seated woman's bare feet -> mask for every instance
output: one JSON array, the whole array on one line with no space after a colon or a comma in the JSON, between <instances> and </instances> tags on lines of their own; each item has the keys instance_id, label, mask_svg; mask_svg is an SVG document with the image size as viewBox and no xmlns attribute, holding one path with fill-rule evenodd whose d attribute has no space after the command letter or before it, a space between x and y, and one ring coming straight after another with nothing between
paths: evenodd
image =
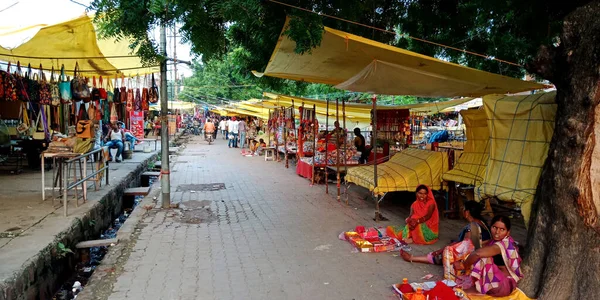
<instances>
[{"instance_id":1,"label":"seated woman's bare feet","mask_svg":"<svg viewBox=\"0 0 600 300\"><path fill-rule=\"evenodd\" d=\"M412 262L412 255L409 253L403 250L400 250L400 255L404 260L408 262Z\"/></svg>"}]
</instances>

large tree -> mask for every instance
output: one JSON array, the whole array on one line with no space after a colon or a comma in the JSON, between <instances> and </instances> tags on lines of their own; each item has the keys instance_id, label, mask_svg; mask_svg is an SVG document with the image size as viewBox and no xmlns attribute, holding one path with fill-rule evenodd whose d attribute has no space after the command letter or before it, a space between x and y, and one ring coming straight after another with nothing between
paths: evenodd
<instances>
[{"instance_id":1,"label":"large tree","mask_svg":"<svg viewBox=\"0 0 600 300\"><path fill-rule=\"evenodd\" d=\"M176 20L183 23L182 34L188 38L194 50L207 59L222 56L229 42L252 53L240 63L245 70L262 70L267 63L286 16L291 16L292 21L286 31L297 43L297 52L308 52L320 43L323 24L383 42L390 42L424 54L433 55L485 70L512 76L522 76L527 71L553 83L558 90L556 100L558 107L554 134L535 198L533 212L530 222L524 267L526 278L519 284L529 296L545 299L582 299L600 294L600 169L600 151L597 140L600 128L600 0L543 1L489 0L346 0L285 0L290 4L376 27L390 30L486 55L484 58L406 38L395 39L391 34L294 9L266 0L197 1L193 0L96 0L92 6L101 13L108 13L103 19L106 34L135 37L136 44L149 45L143 55L152 49L152 42L146 39L145 32L161 20ZM500 59L527 66L522 69L491 58ZM272 80L274 86L282 81Z\"/></svg>"}]
</instances>

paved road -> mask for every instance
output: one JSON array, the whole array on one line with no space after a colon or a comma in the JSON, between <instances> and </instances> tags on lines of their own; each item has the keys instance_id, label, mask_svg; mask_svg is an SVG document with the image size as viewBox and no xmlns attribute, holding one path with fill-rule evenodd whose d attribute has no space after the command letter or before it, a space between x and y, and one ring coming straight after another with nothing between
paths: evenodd
<instances>
[{"instance_id":1,"label":"paved road","mask_svg":"<svg viewBox=\"0 0 600 300\"><path fill-rule=\"evenodd\" d=\"M110 299L380 299L397 299L389 287L406 276L415 281L430 272L438 279L442 272L441 267L406 263L393 253L353 253L349 243L337 239L339 233L359 225L373 225L373 204L363 200L364 192L355 187L349 206L337 202L334 196L325 194L323 186L310 186L307 180L296 175L293 166L287 170L282 163L265 162L262 157L241 157L239 149L229 149L221 138L209 146L195 136L177 158L172 175L172 200L182 204L178 210L152 210L140 224L141 232L133 250L115 284ZM400 223L406 216L406 206L393 206L390 199L385 205L384 215L391 220L380 225ZM441 241L447 241L457 233L460 222L442 220ZM442 245L439 241L437 245L414 249L418 253L424 253Z\"/></svg>"}]
</instances>

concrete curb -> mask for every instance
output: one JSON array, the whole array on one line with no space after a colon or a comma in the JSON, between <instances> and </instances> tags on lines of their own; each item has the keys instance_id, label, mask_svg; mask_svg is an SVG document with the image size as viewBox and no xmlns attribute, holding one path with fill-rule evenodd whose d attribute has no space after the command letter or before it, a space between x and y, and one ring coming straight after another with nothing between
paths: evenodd
<instances>
[{"instance_id":1,"label":"concrete curb","mask_svg":"<svg viewBox=\"0 0 600 300\"><path fill-rule=\"evenodd\" d=\"M58 252L58 244L61 243L73 250L78 242L97 238L102 229L110 225L114 219L120 212L123 192L131 185L137 185L140 179L140 175L147 167L149 162L155 159L157 155L156 153L142 161L118 183L113 182L108 190L101 196L99 200L94 202L88 211L81 217L68 217L65 221L70 223L68 228L56 234L52 242L24 263L19 271L15 272L13 276L0 283L0 300L43 299L50 299L56 290L58 282L64 279L71 272L78 260L78 254L62 256Z\"/></svg>"},{"instance_id":2,"label":"concrete curb","mask_svg":"<svg viewBox=\"0 0 600 300\"><path fill-rule=\"evenodd\" d=\"M109 248L108 252L89 279L88 283L80 294L78 294L78 299L100 299L106 293L112 291L113 280L117 277L114 276L117 271L119 261L127 258L137 239L133 237L139 224L148 213L148 208L153 209L156 200L160 193L160 181L156 181L152 186L151 191L139 204L122 226L117 233L118 244Z\"/></svg>"}]
</instances>

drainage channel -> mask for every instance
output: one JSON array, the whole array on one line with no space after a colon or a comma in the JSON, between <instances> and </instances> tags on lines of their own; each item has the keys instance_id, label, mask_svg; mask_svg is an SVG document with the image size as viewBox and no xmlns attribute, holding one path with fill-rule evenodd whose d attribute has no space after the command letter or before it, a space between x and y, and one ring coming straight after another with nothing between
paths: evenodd
<instances>
[{"instance_id":1,"label":"drainage channel","mask_svg":"<svg viewBox=\"0 0 600 300\"><path fill-rule=\"evenodd\" d=\"M79 261L74 267L71 274L66 281L61 284L59 289L52 298L54 300L69 300L76 299L78 294L83 290L89 279L108 251L110 245L78 249L79 253ZM144 197L143 195L136 195L132 197L123 196L122 206L120 215L115 219L109 227L103 230L99 236L99 240L105 240L116 239L118 231L127 219L131 213L138 205ZM149 175L147 179L142 178L142 185L150 186L159 178ZM65 248L65 253L75 254L70 249Z\"/></svg>"}]
</instances>

